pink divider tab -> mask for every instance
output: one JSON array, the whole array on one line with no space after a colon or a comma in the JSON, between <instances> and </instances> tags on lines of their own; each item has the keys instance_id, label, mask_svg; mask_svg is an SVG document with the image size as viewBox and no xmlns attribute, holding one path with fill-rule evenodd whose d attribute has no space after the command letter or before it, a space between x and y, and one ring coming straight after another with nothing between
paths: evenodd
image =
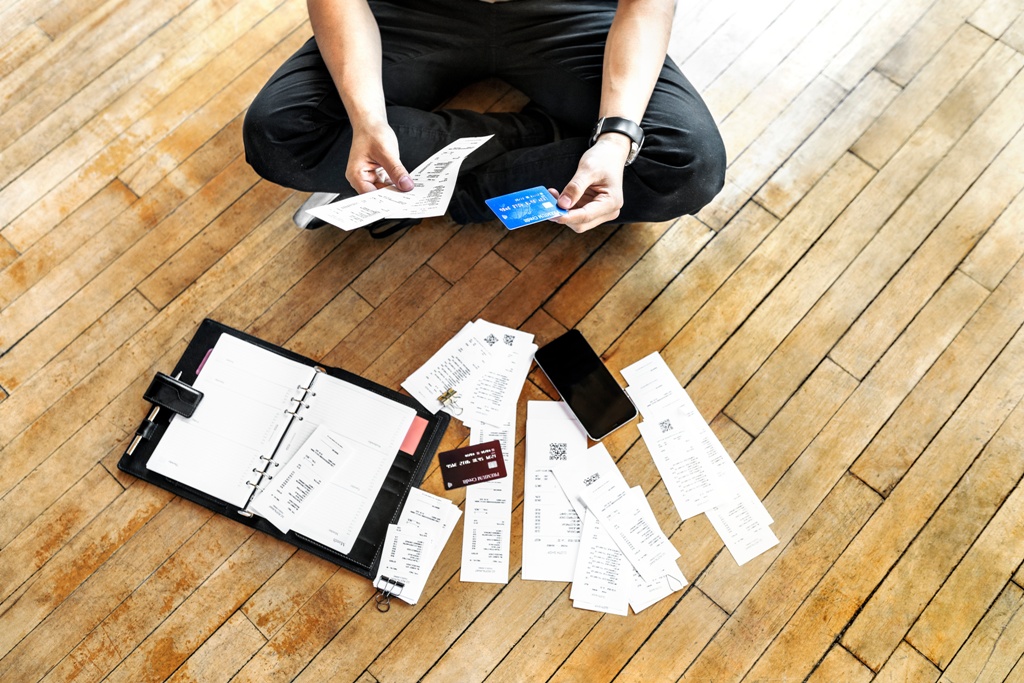
<instances>
[{"instance_id":1,"label":"pink divider tab","mask_svg":"<svg viewBox=\"0 0 1024 683\"><path fill-rule=\"evenodd\" d=\"M405 453L411 455L415 454L417 448L422 438L429 423L423 417L415 416L408 432L399 450Z\"/></svg>"}]
</instances>

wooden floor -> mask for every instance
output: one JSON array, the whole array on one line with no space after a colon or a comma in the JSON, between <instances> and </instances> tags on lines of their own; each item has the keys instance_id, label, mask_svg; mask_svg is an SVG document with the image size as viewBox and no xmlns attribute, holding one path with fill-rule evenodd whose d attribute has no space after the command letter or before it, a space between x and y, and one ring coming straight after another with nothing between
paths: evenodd
<instances>
[{"instance_id":1,"label":"wooden floor","mask_svg":"<svg viewBox=\"0 0 1024 683\"><path fill-rule=\"evenodd\" d=\"M1024 0L683 0L670 49L719 119L731 158L727 188L696 218L575 234L548 224L508 233L497 224L458 227L445 217L383 241L330 229L301 232L289 220L303 196L259 180L241 158L240 118L258 88L310 32L302 0L0 0L0 681L100 680L578 681L1024 681L1024 194ZM118 472L115 464L147 408L140 396L154 371L170 369L201 320L208 316L395 387L467 321L478 317L534 332L541 343L572 327L581 328L615 371L659 349L772 513L781 545L739 568L703 515L681 524L634 424L607 440L629 483L643 486L693 585L638 615L619 618L571 608L566 584L520 581L521 488L516 503L512 579L507 586L460 583L461 524L439 560L420 604L377 613L368 581ZM461 96L463 105L513 110L524 98L491 81ZM534 372L520 404L552 392ZM468 434L455 422L443 445L456 447ZM522 414L515 463L522 468ZM423 487L440 492L436 469Z\"/></svg>"}]
</instances>

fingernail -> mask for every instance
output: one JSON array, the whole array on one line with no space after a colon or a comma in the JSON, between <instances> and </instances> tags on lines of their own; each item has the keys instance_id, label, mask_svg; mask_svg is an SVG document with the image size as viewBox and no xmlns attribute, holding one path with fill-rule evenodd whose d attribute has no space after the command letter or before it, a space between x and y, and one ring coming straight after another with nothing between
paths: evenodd
<instances>
[{"instance_id":1,"label":"fingernail","mask_svg":"<svg viewBox=\"0 0 1024 683\"><path fill-rule=\"evenodd\" d=\"M403 191L411 191L414 187L414 183L410 176L406 175L400 178L398 182L398 187Z\"/></svg>"}]
</instances>

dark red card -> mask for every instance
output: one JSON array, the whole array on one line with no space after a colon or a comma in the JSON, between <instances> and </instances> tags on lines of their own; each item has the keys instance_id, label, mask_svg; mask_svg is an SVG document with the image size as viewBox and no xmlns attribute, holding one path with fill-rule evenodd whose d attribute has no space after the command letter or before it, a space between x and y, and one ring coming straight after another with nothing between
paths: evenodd
<instances>
[{"instance_id":1,"label":"dark red card","mask_svg":"<svg viewBox=\"0 0 1024 683\"><path fill-rule=\"evenodd\" d=\"M477 445L447 451L437 454L446 490L502 478L508 475L499 441L495 440Z\"/></svg>"}]
</instances>

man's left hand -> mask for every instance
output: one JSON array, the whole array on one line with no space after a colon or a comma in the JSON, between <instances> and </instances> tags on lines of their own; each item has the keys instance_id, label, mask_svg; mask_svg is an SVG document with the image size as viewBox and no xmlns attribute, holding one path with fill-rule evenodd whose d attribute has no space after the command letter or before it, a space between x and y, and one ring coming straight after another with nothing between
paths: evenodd
<instances>
[{"instance_id":1,"label":"man's left hand","mask_svg":"<svg viewBox=\"0 0 1024 683\"><path fill-rule=\"evenodd\" d=\"M558 207L569 210L565 215L550 219L553 222L566 225L576 232L581 233L616 218L623 204L622 181L625 162L630 150L630 140L623 135L609 134L602 137L584 153L574 176L560 194L554 190L550 190L557 199Z\"/></svg>"}]
</instances>

